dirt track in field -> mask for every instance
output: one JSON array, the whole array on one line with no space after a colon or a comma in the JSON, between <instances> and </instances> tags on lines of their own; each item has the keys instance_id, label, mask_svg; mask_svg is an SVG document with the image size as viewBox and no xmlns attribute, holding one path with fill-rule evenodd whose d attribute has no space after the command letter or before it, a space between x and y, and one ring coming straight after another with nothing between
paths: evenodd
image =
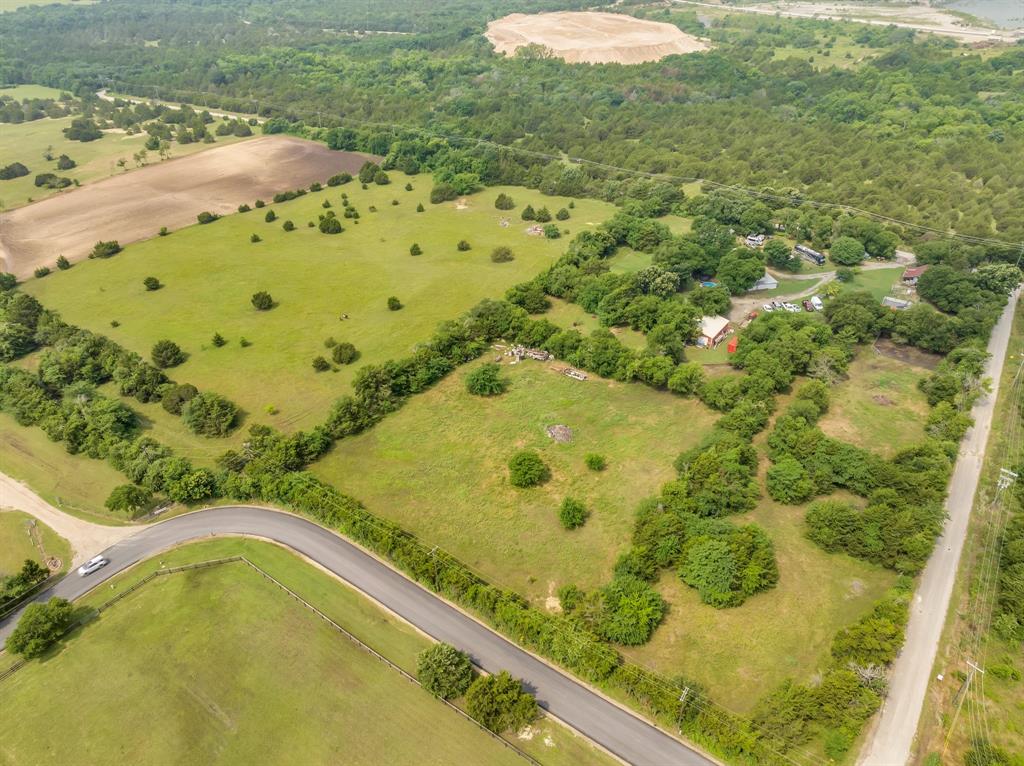
<instances>
[{"instance_id":1,"label":"dirt track in field","mask_svg":"<svg viewBox=\"0 0 1024 766\"><path fill-rule=\"evenodd\" d=\"M672 24L644 20L621 14L594 12L556 12L539 14L513 14L489 23L485 35L498 52L512 55L521 47L533 44L541 45L569 63L611 63L634 64L658 60L666 56L708 50L707 43L682 31Z\"/></svg>"},{"instance_id":2,"label":"dirt track in field","mask_svg":"<svg viewBox=\"0 0 1024 766\"><path fill-rule=\"evenodd\" d=\"M277 192L304 187L343 171L356 172L368 157L359 154L333 151L318 143L287 136L262 137L141 168L0 215L0 251L5 271L13 272L20 280L29 277L38 266L52 266L60 254L73 262L85 258L97 240L118 240L122 245L152 237L164 226L172 230L196 223L196 216L203 211L224 214L235 212L238 206L261 198L269 201Z\"/></svg>"}]
</instances>

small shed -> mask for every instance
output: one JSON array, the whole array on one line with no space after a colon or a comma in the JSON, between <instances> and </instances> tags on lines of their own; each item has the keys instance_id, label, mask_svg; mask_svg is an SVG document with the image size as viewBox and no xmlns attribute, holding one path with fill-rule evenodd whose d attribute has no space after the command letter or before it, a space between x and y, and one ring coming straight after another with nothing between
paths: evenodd
<instances>
[{"instance_id":1,"label":"small shed","mask_svg":"<svg viewBox=\"0 0 1024 766\"><path fill-rule=\"evenodd\" d=\"M913 304L909 301L888 296L887 296L882 299L881 304L884 306L893 310L905 310L910 308Z\"/></svg>"},{"instance_id":2,"label":"small shed","mask_svg":"<svg viewBox=\"0 0 1024 766\"><path fill-rule=\"evenodd\" d=\"M750 289L750 291L757 291L777 289L779 285L778 280L766 272Z\"/></svg>"},{"instance_id":3,"label":"small shed","mask_svg":"<svg viewBox=\"0 0 1024 766\"><path fill-rule=\"evenodd\" d=\"M712 348L718 345L730 332L729 319L718 315L701 317L699 332L696 342L699 347Z\"/></svg>"},{"instance_id":4,"label":"small shed","mask_svg":"<svg viewBox=\"0 0 1024 766\"><path fill-rule=\"evenodd\" d=\"M920 277L930 266L926 264L924 265L908 268L902 273L901 281L906 285L916 285Z\"/></svg>"},{"instance_id":5,"label":"small shed","mask_svg":"<svg viewBox=\"0 0 1024 766\"><path fill-rule=\"evenodd\" d=\"M732 354L736 352L738 346L739 336L733 336L729 341L727 347L727 353Z\"/></svg>"}]
</instances>

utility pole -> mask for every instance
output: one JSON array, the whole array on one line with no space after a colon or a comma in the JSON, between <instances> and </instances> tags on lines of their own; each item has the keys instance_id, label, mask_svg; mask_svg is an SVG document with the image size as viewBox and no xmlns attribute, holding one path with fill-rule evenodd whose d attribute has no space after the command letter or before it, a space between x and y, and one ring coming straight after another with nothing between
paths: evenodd
<instances>
[{"instance_id":1,"label":"utility pole","mask_svg":"<svg viewBox=\"0 0 1024 766\"><path fill-rule=\"evenodd\" d=\"M1004 467L1000 469L999 477L997 483L997 487L1000 491L1006 489L1013 484L1018 477L1018 474L1007 468Z\"/></svg>"},{"instance_id":2,"label":"utility pole","mask_svg":"<svg viewBox=\"0 0 1024 766\"><path fill-rule=\"evenodd\" d=\"M690 686L685 686L683 691L679 698L680 707L677 722L677 729L679 734L682 735L682 720L684 709L685 711L686 700L690 692Z\"/></svg>"}]
</instances>

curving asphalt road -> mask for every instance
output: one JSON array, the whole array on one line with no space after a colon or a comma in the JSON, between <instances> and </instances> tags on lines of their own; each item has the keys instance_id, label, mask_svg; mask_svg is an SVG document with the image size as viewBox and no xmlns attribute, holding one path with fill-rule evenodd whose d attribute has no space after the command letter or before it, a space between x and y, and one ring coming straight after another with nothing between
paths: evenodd
<instances>
[{"instance_id":1,"label":"curving asphalt road","mask_svg":"<svg viewBox=\"0 0 1024 766\"><path fill-rule=\"evenodd\" d=\"M111 563L88 578L72 573L36 600L59 596L72 601L137 562L176 545L205 537L250 535L273 540L313 560L431 636L468 652L475 663L491 673L504 669L523 680L543 708L627 762L639 766L712 766L715 762L528 653L344 539L315 523L291 514L252 507L230 506L186 514L146 528L102 551ZM16 614L0 624L0 640L5 640L21 613Z\"/></svg>"}]
</instances>

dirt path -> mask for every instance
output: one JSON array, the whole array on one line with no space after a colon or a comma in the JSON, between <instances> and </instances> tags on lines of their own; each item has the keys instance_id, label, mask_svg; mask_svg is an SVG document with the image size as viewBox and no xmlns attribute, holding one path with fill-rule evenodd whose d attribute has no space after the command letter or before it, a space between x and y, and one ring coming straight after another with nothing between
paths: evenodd
<instances>
[{"instance_id":1,"label":"dirt path","mask_svg":"<svg viewBox=\"0 0 1024 766\"><path fill-rule=\"evenodd\" d=\"M72 550L72 566L77 566L96 553L136 533L138 529L132 526L106 526L82 520L69 515L55 508L37 495L27 486L0 472L0 508L9 508L27 513L48 526L70 543Z\"/></svg>"}]
</instances>

